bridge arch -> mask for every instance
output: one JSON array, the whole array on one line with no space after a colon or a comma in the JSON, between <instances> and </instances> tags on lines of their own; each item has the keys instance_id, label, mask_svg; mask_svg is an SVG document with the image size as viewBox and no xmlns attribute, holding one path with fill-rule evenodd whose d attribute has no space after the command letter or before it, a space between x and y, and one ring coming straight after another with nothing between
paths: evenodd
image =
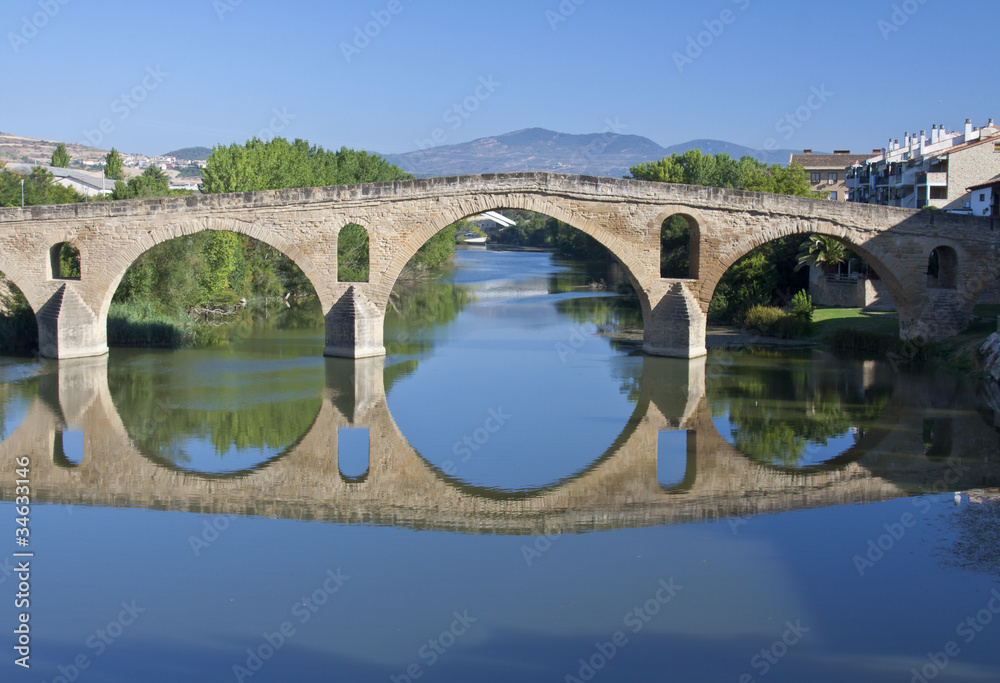
<instances>
[{"instance_id":1,"label":"bridge arch","mask_svg":"<svg viewBox=\"0 0 1000 683\"><path fill-rule=\"evenodd\" d=\"M25 273L20 267L4 254L0 253L0 270L11 284L17 287L25 297L34 314L44 305L50 295L46 295L44 291L40 291L33 286L35 278Z\"/></svg>"},{"instance_id":2,"label":"bridge arch","mask_svg":"<svg viewBox=\"0 0 1000 683\"><path fill-rule=\"evenodd\" d=\"M832 238L843 244L871 265L885 284L900 316L901 321L909 316L911 301L907 294L915 291L915 284L906 274L910 271L897 258L874 240L862 242L855 231L830 222L800 220L789 223L783 222L776 225L767 225L758 230L751 230L743 237L734 243L719 259L718 266L705 276L701 286L699 300L703 310L707 312L715 292L725 273L739 261L761 246L789 236L816 234Z\"/></svg>"},{"instance_id":3,"label":"bridge arch","mask_svg":"<svg viewBox=\"0 0 1000 683\"><path fill-rule=\"evenodd\" d=\"M297 245L288 241L269 230L266 221L248 222L230 218L208 217L204 219L188 221L181 224L153 229L127 249L122 250L96 278L98 286L102 292L99 314L100 325L105 325L111 302L128 268L144 253L158 244L180 237L207 231L230 232L242 234L266 244L281 252L298 266L315 290L325 312L333 303L333 296L326 285L328 281L323 275L309 256Z\"/></svg>"},{"instance_id":4,"label":"bridge arch","mask_svg":"<svg viewBox=\"0 0 1000 683\"><path fill-rule=\"evenodd\" d=\"M372 232L363 220L350 219L337 230L337 263L336 278L339 283L366 283L371 281L371 252ZM346 264L348 254L344 253L345 240L341 239L345 236L345 230L349 233L358 230L364 231L364 250L366 257L363 267L369 275L363 280L345 279L344 275L352 275L348 272L342 272L341 266Z\"/></svg>"},{"instance_id":5,"label":"bridge arch","mask_svg":"<svg viewBox=\"0 0 1000 683\"><path fill-rule=\"evenodd\" d=\"M927 287L933 289L957 289L960 272L960 259L957 250L948 245L940 245L932 250L928 256L928 267L927 272L928 278Z\"/></svg>"},{"instance_id":6,"label":"bridge arch","mask_svg":"<svg viewBox=\"0 0 1000 683\"><path fill-rule=\"evenodd\" d=\"M517 209L543 214L556 219L592 237L609 250L621 264L640 301L645 319L649 319L650 301L644 285L649 278L645 276L646 266L630 252L624 242L605 226L581 216L545 195L524 193L506 196L502 200L486 194L465 197L415 230L396 252L382 274L376 304L383 312L387 306L390 294L405 266L421 246L446 227L462 219L490 211Z\"/></svg>"},{"instance_id":7,"label":"bridge arch","mask_svg":"<svg viewBox=\"0 0 1000 683\"><path fill-rule=\"evenodd\" d=\"M701 274L701 258L703 234L707 231L708 221L702 212L693 207L677 205L671 205L662 209L650 224L650 228L661 240L660 258L662 264L662 236L666 221L674 216L680 216L686 220L690 233L688 244L689 264L689 272L682 279L697 280ZM664 277L661 269L660 277Z\"/></svg>"},{"instance_id":8,"label":"bridge arch","mask_svg":"<svg viewBox=\"0 0 1000 683\"><path fill-rule=\"evenodd\" d=\"M52 238L48 239L47 260L45 267L46 279L50 281L67 281L80 280L85 270L89 255L87 247L77 236L69 235L64 238ZM63 276L61 272L61 251L64 246L69 246L77 250L79 256L80 276L73 277Z\"/></svg>"}]
</instances>

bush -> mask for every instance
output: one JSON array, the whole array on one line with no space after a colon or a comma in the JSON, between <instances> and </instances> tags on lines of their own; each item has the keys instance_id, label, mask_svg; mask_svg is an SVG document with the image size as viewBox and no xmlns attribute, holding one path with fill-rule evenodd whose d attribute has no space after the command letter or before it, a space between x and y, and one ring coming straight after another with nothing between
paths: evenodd
<instances>
[{"instance_id":1,"label":"bush","mask_svg":"<svg viewBox=\"0 0 1000 683\"><path fill-rule=\"evenodd\" d=\"M794 317L799 318L808 322L812 321L814 310L815 309L811 297L807 294L805 290L801 290L793 296L788 312Z\"/></svg>"},{"instance_id":2,"label":"bush","mask_svg":"<svg viewBox=\"0 0 1000 683\"><path fill-rule=\"evenodd\" d=\"M755 305L741 316L740 323L742 327L766 336L789 339L801 338L809 334L811 326L810 321L773 306Z\"/></svg>"}]
</instances>

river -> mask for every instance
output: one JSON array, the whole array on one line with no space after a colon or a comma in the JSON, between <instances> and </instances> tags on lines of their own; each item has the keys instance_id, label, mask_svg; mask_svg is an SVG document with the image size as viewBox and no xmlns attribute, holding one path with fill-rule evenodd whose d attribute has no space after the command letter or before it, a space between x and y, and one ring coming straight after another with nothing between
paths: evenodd
<instances>
[{"instance_id":1,"label":"river","mask_svg":"<svg viewBox=\"0 0 1000 683\"><path fill-rule=\"evenodd\" d=\"M636 324L639 310L613 293L585 288L595 271L543 252L460 249L452 267L434 283L398 286L384 330L388 357L361 361L323 358L322 324L260 330L226 346L184 351L113 349L108 357L66 363L0 358L0 498L9 551L0 569L3 627L9 635L29 612L30 673L14 665L20 654L5 646L2 680L73 681L769 681L1000 681L1000 539L995 488L1000 480L1000 419L971 381L955 373L836 358L822 350L714 350L693 361L644 357L613 333ZM27 476L31 492L29 535L18 532L15 479ZM13 606L21 585L15 552L30 552L30 607Z\"/></svg>"}]
</instances>

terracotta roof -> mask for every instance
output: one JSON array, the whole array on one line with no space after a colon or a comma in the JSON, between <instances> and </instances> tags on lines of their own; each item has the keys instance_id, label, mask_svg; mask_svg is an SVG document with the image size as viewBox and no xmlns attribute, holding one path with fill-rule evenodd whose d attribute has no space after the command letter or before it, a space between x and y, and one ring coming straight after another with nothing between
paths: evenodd
<instances>
[{"instance_id":1,"label":"terracotta roof","mask_svg":"<svg viewBox=\"0 0 1000 683\"><path fill-rule=\"evenodd\" d=\"M791 154L790 163L802 165L806 169L844 169L872 157L868 154Z\"/></svg>"},{"instance_id":2,"label":"terracotta roof","mask_svg":"<svg viewBox=\"0 0 1000 683\"><path fill-rule=\"evenodd\" d=\"M967 191L973 191L990 187L1000 185L1000 174L992 179L983 183L973 186L967 188Z\"/></svg>"}]
</instances>

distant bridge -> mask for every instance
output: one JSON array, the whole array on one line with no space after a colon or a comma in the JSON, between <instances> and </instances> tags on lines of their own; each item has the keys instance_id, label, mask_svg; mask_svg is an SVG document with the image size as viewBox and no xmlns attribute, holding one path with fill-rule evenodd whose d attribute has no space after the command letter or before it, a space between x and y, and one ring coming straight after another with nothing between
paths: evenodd
<instances>
[{"instance_id":1,"label":"distant bridge","mask_svg":"<svg viewBox=\"0 0 1000 683\"><path fill-rule=\"evenodd\" d=\"M715 430L705 395L705 360L646 359L636 411L607 451L583 470L550 485L532 491L504 492L472 485L448 476L417 453L396 426L384 399L382 359L328 360L326 390L315 424L285 454L239 474L216 475L191 472L157 462L143 452L115 410L108 387L106 358L53 362L22 422L0 445L0 471L14 472L16 456L30 456L33 500L38 503L148 508L218 514L255 515L346 523L366 523L481 533L524 534L563 533L728 518L801 508L887 500L936 486L941 491L997 485L1000 433L978 417L956 418L957 411L970 410L965 393L937 384L932 394L922 383L901 384L880 419L853 448L826 465L799 471L757 463L736 450ZM360 479L342 476L338 462L338 430L343 427L367 427L370 432L369 470ZM686 470L682 481L664 488L657 477L657 442L662 430L686 431ZM83 460L75 465L66 461L60 445L66 430L83 431ZM923 425L933 419L938 440L927 456ZM14 478L0 480L0 500L14 501ZM859 361L854 375L864 390L866 368Z\"/></svg>"},{"instance_id":2,"label":"distant bridge","mask_svg":"<svg viewBox=\"0 0 1000 683\"><path fill-rule=\"evenodd\" d=\"M990 219L703 187L541 173L524 173L454 177L335 187L0 209L0 269L22 290L37 315L42 355L59 359L102 355L107 352L107 316L111 300L127 268L147 249L170 238L206 230L235 231L260 240L287 254L314 284L326 318L326 355L356 358L384 355L383 324L390 293L406 263L437 231L465 217L503 208L532 210L557 218L597 239L619 259L639 296L645 321L644 350L649 354L690 358L705 355L706 312L718 282L727 269L757 246L790 234L819 233L837 238L871 264L885 283L898 309L902 339L940 340L964 330L978 297L1000 277L1000 231L992 231ZM690 279L660 278L660 230L665 218L682 214L693 228ZM367 283L340 282L337 273L337 244L340 228L352 223L364 226L370 237L370 275ZM59 279L58 253L65 242L80 249L82 278ZM933 251L941 264L935 277L928 276L928 264Z\"/></svg>"}]
</instances>

